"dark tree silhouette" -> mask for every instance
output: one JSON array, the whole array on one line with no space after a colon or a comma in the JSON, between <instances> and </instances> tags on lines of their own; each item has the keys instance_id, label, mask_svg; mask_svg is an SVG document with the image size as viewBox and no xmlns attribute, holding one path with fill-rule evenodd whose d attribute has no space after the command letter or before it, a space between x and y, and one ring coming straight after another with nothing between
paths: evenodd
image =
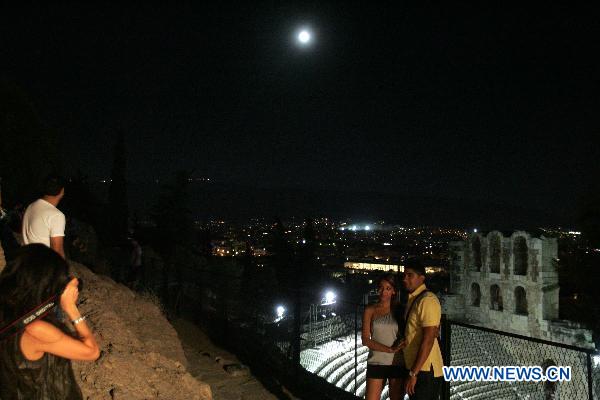
<instances>
[{"instance_id":1,"label":"dark tree silhouette","mask_svg":"<svg viewBox=\"0 0 600 400\"><path fill-rule=\"evenodd\" d=\"M157 203L153 206L152 215L156 224L151 244L162 256L164 264L160 272L161 290L162 301L177 314L181 290L184 284L183 279L184 271L189 265L193 235L193 223L189 206L189 173L185 171L178 171L172 181L162 186L159 195Z\"/></svg>"},{"instance_id":2,"label":"dark tree silhouette","mask_svg":"<svg viewBox=\"0 0 600 400\"><path fill-rule=\"evenodd\" d=\"M100 220L101 206L99 201L96 196L92 193L88 177L82 171L78 171L75 176L68 180L65 190L66 195L60 204L70 218L75 218L96 227Z\"/></svg>"},{"instance_id":3,"label":"dark tree silhouette","mask_svg":"<svg viewBox=\"0 0 600 400\"><path fill-rule=\"evenodd\" d=\"M310 218L306 218L305 223L301 247L298 253L298 260L297 264L300 269L299 274L300 274L299 279L302 287L307 288L312 286L322 281L324 277L322 276L321 271L317 262L316 256L317 236L314 227L313 220Z\"/></svg>"},{"instance_id":4,"label":"dark tree silhouette","mask_svg":"<svg viewBox=\"0 0 600 400\"><path fill-rule=\"evenodd\" d=\"M127 159L124 134L120 131L117 136L114 148L114 155L109 193L108 210L109 231L111 242L120 243L126 238L128 229L128 212L127 189L126 171Z\"/></svg>"},{"instance_id":5,"label":"dark tree silhouette","mask_svg":"<svg viewBox=\"0 0 600 400\"><path fill-rule=\"evenodd\" d=\"M294 268L293 255L293 251L286 237L285 231L286 230L280 218L276 217L272 227L271 266L275 271L281 294L282 297L289 298L289 290L295 286L298 277Z\"/></svg>"},{"instance_id":6,"label":"dark tree silhouette","mask_svg":"<svg viewBox=\"0 0 600 400\"><path fill-rule=\"evenodd\" d=\"M578 213L578 224L585 238L590 246L596 248L600 248L600 186L596 186L588 189L580 199L580 203Z\"/></svg>"},{"instance_id":7,"label":"dark tree silhouette","mask_svg":"<svg viewBox=\"0 0 600 400\"><path fill-rule=\"evenodd\" d=\"M182 245L186 246L190 245L193 233L193 223L189 206L189 173L185 171L178 171L172 182L162 186L157 203L153 208L152 214L156 223L157 236L160 240L157 244L157 249L167 256L171 255L176 245Z\"/></svg>"},{"instance_id":8,"label":"dark tree silhouette","mask_svg":"<svg viewBox=\"0 0 600 400\"><path fill-rule=\"evenodd\" d=\"M595 339L596 343L600 337L600 306L596 300L598 287L600 283L600 272L597 267L600 262L600 255L595 252L591 252L577 240L563 238L559 240L559 260L557 264L561 289L560 318L569 319L584 323L594 330Z\"/></svg>"},{"instance_id":9,"label":"dark tree silhouette","mask_svg":"<svg viewBox=\"0 0 600 400\"><path fill-rule=\"evenodd\" d=\"M277 295L275 288L279 287L273 268L263 261L260 266L257 263L256 258L252 255L252 251L248 243L246 252L242 258L241 263L243 269L240 296L241 303L244 304L243 311L248 319L253 323L258 324L260 315L269 316L274 314L275 306L275 299Z\"/></svg>"},{"instance_id":10,"label":"dark tree silhouette","mask_svg":"<svg viewBox=\"0 0 600 400\"><path fill-rule=\"evenodd\" d=\"M39 194L39 185L44 177L51 173L61 173L62 160L57 132L47 128L42 125L32 102L23 90L13 84L0 81L0 177L2 178L3 204L4 208L10 208L19 203L26 204L35 199Z\"/></svg>"}]
</instances>

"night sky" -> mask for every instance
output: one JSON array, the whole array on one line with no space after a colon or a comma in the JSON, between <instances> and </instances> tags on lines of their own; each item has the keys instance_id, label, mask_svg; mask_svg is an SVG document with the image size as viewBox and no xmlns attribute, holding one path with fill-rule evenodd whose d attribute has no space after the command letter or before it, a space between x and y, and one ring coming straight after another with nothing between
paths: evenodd
<instances>
[{"instance_id":1,"label":"night sky","mask_svg":"<svg viewBox=\"0 0 600 400\"><path fill-rule=\"evenodd\" d=\"M587 185L597 183L599 146L598 80L600 45L599 13L590 9L546 5L542 8L490 7L488 2L472 5L422 3L403 6L371 2L266 3L241 5L199 5L189 6L138 6L50 7L31 9L2 9L0 19L0 77L18 85L29 95L45 125L60 132L72 172L80 168L92 176L107 176L110 172L115 131L126 131L130 180L168 177L182 167L221 182L263 187L293 187L429 195L521 205L557 212L573 205ZM315 41L309 48L298 48L293 36L301 26L312 27Z\"/></svg>"}]
</instances>

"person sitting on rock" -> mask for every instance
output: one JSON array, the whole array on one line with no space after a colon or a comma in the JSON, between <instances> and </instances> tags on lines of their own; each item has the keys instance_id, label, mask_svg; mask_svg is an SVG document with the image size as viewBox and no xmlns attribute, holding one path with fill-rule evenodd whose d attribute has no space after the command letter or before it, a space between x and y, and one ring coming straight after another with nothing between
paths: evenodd
<instances>
[{"instance_id":1,"label":"person sitting on rock","mask_svg":"<svg viewBox=\"0 0 600 400\"><path fill-rule=\"evenodd\" d=\"M99 347L92 332L77 307L76 303L79 295L77 279L70 277L68 265L58 253L41 244L30 244L21 248L15 259L0 275L0 330L12 322L26 315L60 292L60 306L73 325L76 332L75 338L69 331L64 323L57 318L56 313L50 312L27 324L24 330L13 336L0 341L0 399L5 400L38 399L53 400L51 399L71 400L82 399L82 393L75 380L70 360L96 360L100 354Z\"/></svg>"}]
</instances>

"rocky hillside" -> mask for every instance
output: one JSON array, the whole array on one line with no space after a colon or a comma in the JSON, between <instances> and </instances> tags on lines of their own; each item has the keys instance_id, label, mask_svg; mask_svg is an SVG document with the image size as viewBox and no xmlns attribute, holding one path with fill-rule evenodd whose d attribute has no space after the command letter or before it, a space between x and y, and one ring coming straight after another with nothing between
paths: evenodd
<instances>
[{"instance_id":1,"label":"rocky hillside","mask_svg":"<svg viewBox=\"0 0 600 400\"><path fill-rule=\"evenodd\" d=\"M210 386L194 378L187 370L187 363L182 346L175 330L169 323L151 297L137 294L110 279L93 273L81 264L71 263L73 270L83 281L84 285L80 296L82 301L80 309L86 316L96 335L102 350L102 356L95 362L73 362L73 368L85 398L90 399L117 399L138 400L146 399L185 400L192 399L199 400L212 399Z\"/></svg>"}]
</instances>

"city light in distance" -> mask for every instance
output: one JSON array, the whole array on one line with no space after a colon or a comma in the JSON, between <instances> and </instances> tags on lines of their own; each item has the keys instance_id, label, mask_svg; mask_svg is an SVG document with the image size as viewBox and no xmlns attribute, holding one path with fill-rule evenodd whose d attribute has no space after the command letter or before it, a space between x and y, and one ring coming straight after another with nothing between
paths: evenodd
<instances>
[{"instance_id":1,"label":"city light in distance","mask_svg":"<svg viewBox=\"0 0 600 400\"><path fill-rule=\"evenodd\" d=\"M335 295L332 291L326 293L326 299L328 302L332 302L335 297Z\"/></svg>"},{"instance_id":2,"label":"city light in distance","mask_svg":"<svg viewBox=\"0 0 600 400\"><path fill-rule=\"evenodd\" d=\"M375 226L375 227L371 224L363 224L365 225L359 224L354 224L350 226L342 226L338 229L341 231L346 231L346 230L354 232L359 231L368 231L379 230L382 228Z\"/></svg>"},{"instance_id":3,"label":"city light in distance","mask_svg":"<svg viewBox=\"0 0 600 400\"><path fill-rule=\"evenodd\" d=\"M321 304L324 305L334 304L336 301L335 299L336 297L335 293L332 291L328 291L325 293L324 302Z\"/></svg>"}]
</instances>

